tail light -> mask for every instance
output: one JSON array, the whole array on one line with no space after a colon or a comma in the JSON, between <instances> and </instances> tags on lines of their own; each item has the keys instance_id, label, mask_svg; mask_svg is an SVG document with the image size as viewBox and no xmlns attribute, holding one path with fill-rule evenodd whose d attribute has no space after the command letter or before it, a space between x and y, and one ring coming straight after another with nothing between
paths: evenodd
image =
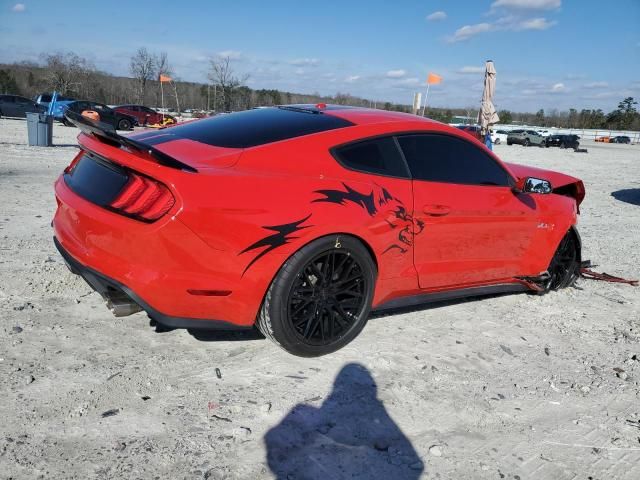
<instances>
[{"instance_id":1,"label":"tail light","mask_svg":"<svg viewBox=\"0 0 640 480\"><path fill-rule=\"evenodd\" d=\"M173 196L166 186L154 180L129 171L129 180L117 197L108 205L113 209L121 213L143 221L155 221L164 215L173 207L175 200Z\"/></svg>"}]
</instances>

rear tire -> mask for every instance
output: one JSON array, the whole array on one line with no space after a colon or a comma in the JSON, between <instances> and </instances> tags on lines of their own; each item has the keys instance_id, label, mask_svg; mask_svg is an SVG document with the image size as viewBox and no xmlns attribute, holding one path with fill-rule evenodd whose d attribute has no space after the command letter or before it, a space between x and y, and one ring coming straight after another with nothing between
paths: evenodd
<instances>
[{"instance_id":1,"label":"rear tire","mask_svg":"<svg viewBox=\"0 0 640 480\"><path fill-rule=\"evenodd\" d=\"M129 120L125 119L121 119L120 121L119 119L117 126L118 130L130 130L132 126L131 122Z\"/></svg>"},{"instance_id":2,"label":"rear tire","mask_svg":"<svg viewBox=\"0 0 640 480\"><path fill-rule=\"evenodd\" d=\"M361 332L367 321L371 306L377 273L375 265L369 253L362 243L353 237L341 235L332 235L318 239L304 247L290 257L280 269L267 291L257 319L257 327L263 335L291 354L303 357L315 357L331 353L347 345Z\"/></svg>"},{"instance_id":3,"label":"rear tire","mask_svg":"<svg viewBox=\"0 0 640 480\"><path fill-rule=\"evenodd\" d=\"M577 236L571 228L561 241L554 255L548 268L549 277L545 285L545 291L562 289L573 285L578 277L580 268L580 259L579 242Z\"/></svg>"}]
</instances>

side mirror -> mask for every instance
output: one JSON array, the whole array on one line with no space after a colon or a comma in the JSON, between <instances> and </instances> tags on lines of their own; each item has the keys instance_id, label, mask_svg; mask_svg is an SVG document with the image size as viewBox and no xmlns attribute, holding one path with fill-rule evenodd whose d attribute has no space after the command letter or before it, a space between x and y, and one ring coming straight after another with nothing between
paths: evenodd
<instances>
[{"instance_id":1,"label":"side mirror","mask_svg":"<svg viewBox=\"0 0 640 480\"><path fill-rule=\"evenodd\" d=\"M526 177L518 179L514 188L514 191L518 193L529 193L548 194L552 193L552 187L551 183L547 180L537 178L533 177Z\"/></svg>"}]
</instances>

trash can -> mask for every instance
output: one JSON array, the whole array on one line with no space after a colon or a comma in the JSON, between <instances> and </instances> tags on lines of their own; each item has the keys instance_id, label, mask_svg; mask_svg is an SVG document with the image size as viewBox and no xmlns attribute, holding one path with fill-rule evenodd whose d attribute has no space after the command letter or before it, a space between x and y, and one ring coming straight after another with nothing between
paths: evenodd
<instances>
[{"instance_id":1,"label":"trash can","mask_svg":"<svg viewBox=\"0 0 640 480\"><path fill-rule=\"evenodd\" d=\"M30 112L26 114L27 118L28 136L28 146L52 146L53 116L40 113L32 113Z\"/></svg>"}]
</instances>

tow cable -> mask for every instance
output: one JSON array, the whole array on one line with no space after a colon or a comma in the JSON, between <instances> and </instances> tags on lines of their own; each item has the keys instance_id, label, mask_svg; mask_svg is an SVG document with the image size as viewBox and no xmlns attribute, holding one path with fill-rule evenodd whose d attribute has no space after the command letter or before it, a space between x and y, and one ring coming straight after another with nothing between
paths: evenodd
<instances>
[{"instance_id":1,"label":"tow cable","mask_svg":"<svg viewBox=\"0 0 640 480\"><path fill-rule=\"evenodd\" d=\"M602 273L591 270L592 265L590 261L585 261L581 263L580 273L580 277L591 280L604 281L612 283L618 283L627 284L633 286L639 286L639 280L630 280L608 274L609 273L602 272Z\"/></svg>"}]
</instances>

